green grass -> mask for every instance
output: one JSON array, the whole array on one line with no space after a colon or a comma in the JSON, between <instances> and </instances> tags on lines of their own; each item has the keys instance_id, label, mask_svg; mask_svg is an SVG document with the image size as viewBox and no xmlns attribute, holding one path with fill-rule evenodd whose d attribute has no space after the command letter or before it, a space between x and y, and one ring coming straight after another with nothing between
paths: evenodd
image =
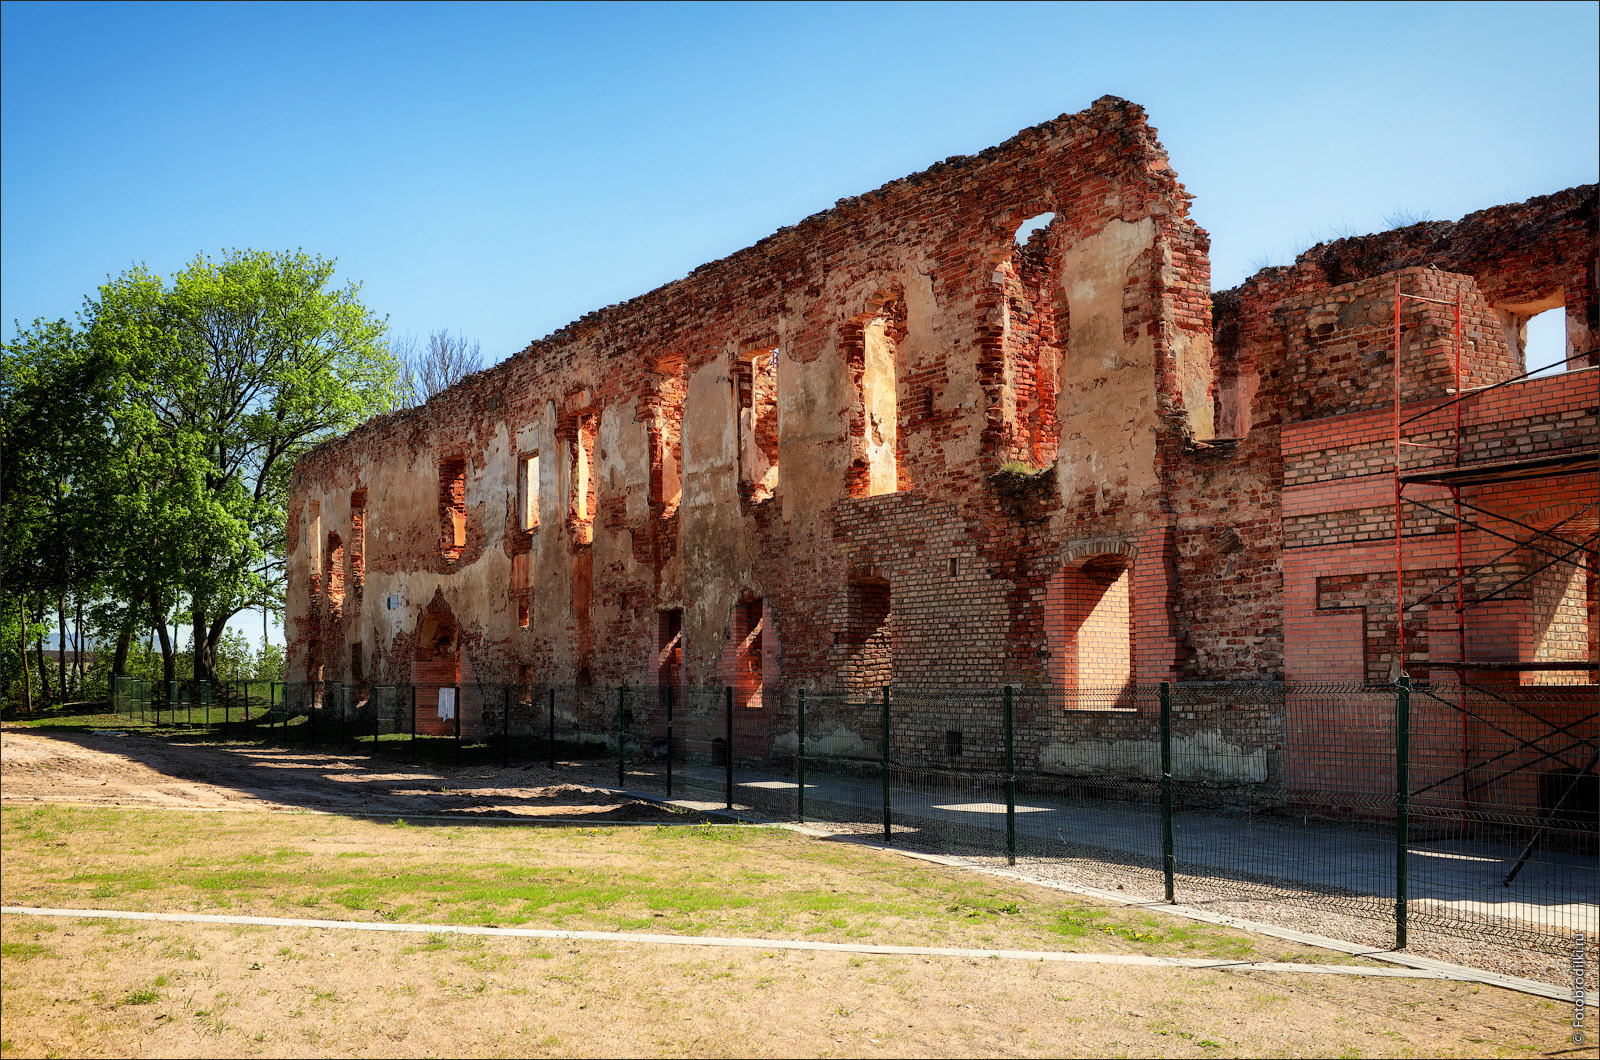
<instances>
[{"instance_id":1,"label":"green grass","mask_svg":"<svg viewBox=\"0 0 1600 1060\"><path fill-rule=\"evenodd\" d=\"M1246 936L1236 938L1237 948L1228 953L1226 940L1208 932L1204 926L1170 917L1161 917L1143 912L1123 912L1116 918L1109 917L1107 909L1064 909L1057 912L1050 926L1051 930L1065 937L1075 939L1091 938L1098 934L1131 942L1154 944L1164 949L1176 946L1184 950L1205 949L1207 956L1248 959L1256 955L1251 939Z\"/></svg>"},{"instance_id":2,"label":"green grass","mask_svg":"<svg viewBox=\"0 0 1600 1060\"><path fill-rule=\"evenodd\" d=\"M45 731L88 732L95 729L142 730L155 728L150 722L109 712L107 703L103 700L95 703L76 703L28 713L9 709L4 712L4 721L19 727Z\"/></svg>"},{"instance_id":3,"label":"green grass","mask_svg":"<svg viewBox=\"0 0 1600 1060\"><path fill-rule=\"evenodd\" d=\"M53 952L51 948L40 943L16 942L5 942L0 944L0 960L9 961L24 961L43 956L50 956Z\"/></svg>"},{"instance_id":4,"label":"green grass","mask_svg":"<svg viewBox=\"0 0 1600 1060\"><path fill-rule=\"evenodd\" d=\"M271 702L264 693L254 692L248 698L248 704L240 697L230 706L225 707L220 698L208 707L200 704L190 706L180 702L175 710L144 711L136 707L132 714L113 712L107 699L73 703L27 712L13 705L0 712L0 718L19 727L45 731L86 732L96 729L117 729L127 731L168 731L201 728L219 729L230 723L243 731L243 723L248 718L264 729ZM304 723L305 718L294 718L291 726Z\"/></svg>"},{"instance_id":5,"label":"green grass","mask_svg":"<svg viewBox=\"0 0 1600 1060\"><path fill-rule=\"evenodd\" d=\"M1333 956L1224 928L1088 903L1054 891L922 864L840 843L820 842L779 829L701 825L619 828L552 829L395 824L321 816L235 815L38 806L0 808L0 849L11 903L149 910L223 910L264 915L331 915L348 919L873 941L884 943L1165 953L1238 959L1287 955L1302 960Z\"/></svg>"}]
</instances>

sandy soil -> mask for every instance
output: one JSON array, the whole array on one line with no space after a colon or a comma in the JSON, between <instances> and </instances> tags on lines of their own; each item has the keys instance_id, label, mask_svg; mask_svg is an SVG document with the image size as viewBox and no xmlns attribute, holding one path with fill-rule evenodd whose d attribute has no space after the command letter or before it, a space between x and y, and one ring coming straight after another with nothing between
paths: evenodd
<instances>
[{"instance_id":1,"label":"sandy soil","mask_svg":"<svg viewBox=\"0 0 1600 1060\"><path fill-rule=\"evenodd\" d=\"M7 1056L535 1056L1062 1056L1546 1056L1568 1046L1562 1015L1552 1003L1464 984L1261 973L1196 972L943 958L681 949L623 944L416 936L358 936L312 929L96 923L7 916L1 931L8 955L1 970Z\"/></svg>"},{"instance_id":2,"label":"sandy soil","mask_svg":"<svg viewBox=\"0 0 1600 1060\"><path fill-rule=\"evenodd\" d=\"M681 815L563 780L542 767L442 769L407 765L360 755L250 746L189 744L135 735L46 733L8 727L0 732L0 793L8 805L45 802L85 805L203 809L320 810L328 812L419 815L550 816L601 821L684 820Z\"/></svg>"}]
</instances>

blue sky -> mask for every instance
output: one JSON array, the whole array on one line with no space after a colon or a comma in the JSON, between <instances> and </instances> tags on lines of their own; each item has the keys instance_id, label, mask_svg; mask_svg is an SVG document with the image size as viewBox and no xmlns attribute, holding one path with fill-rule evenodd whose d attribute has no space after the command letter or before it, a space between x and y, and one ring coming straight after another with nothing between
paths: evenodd
<instances>
[{"instance_id":1,"label":"blue sky","mask_svg":"<svg viewBox=\"0 0 1600 1060\"><path fill-rule=\"evenodd\" d=\"M1600 141L1597 4L1351 5L448 5L6 5L0 6L0 315L8 338L15 319L69 316L101 281L139 261L168 274L202 250L304 248L333 258L399 333L452 327L480 340L488 359L499 359L589 310L642 293L847 197L1114 93L1145 105L1213 241L1213 285L1221 289L1334 233L1377 231L1397 209L1442 218L1596 180Z\"/></svg>"}]
</instances>

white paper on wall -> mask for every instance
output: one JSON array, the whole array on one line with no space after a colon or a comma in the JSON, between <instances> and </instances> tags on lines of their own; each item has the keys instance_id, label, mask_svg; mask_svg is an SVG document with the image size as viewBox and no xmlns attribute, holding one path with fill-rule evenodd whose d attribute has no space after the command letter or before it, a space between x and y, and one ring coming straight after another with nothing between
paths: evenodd
<instances>
[{"instance_id":1,"label":"white paper on wall","mask_svg":"<svg viewBox=\"0 0 1600 1060\"><path fill-rule=\"evenodd\" d=\"M451 687L439 688L438 707L438 715L441 720L453 720L455 716L456 704L456 690Z\"/></svg>"}]
</instances>

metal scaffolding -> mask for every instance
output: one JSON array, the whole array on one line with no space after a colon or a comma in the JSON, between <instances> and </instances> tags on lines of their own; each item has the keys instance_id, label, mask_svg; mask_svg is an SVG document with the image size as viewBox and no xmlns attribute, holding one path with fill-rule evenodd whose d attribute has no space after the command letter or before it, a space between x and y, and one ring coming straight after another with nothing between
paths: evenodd
<instances>
[{"instance_id":1,"label":"metal scaffolding","mask_svg":"<svg viewBox=\"0 0 1600 1060\"><path fill-rule=\"evenodd\" d=\"M1599 711L1560 726L1474 676L1491 672L1598 671L1596 660L1470 659L1467 634L1471 610L1506 596L1553 566L1596 564L1597 504L1591 501L1549 526L1538 527L1500 511L1483 499L1463 500L1463 491L1471 487L1507 486L1597 470L1600 448L1593 439L1552 449L1486 459L1464 460L1463 410L1486 394L1531 377L1532 371L1481 386L1463 387L1462 296L1449 301L1405 292L1397 276L1394 291L1393 332L1394 393L1392 434L1397 648L1400 673L1407 672L1408 614L1454 595L1454 623L1446 629L1428 628L1429 634L1455 634L1455 659L1443 660L1430 650L1428 668L1454 671L1453 688L1436 687L1423 694L1459 712L1462 738L1460 769L1411 794L1418 795L1460 780L1462 809L1470 811L1474 793L1510 775L1550 760L1575 773L1572 782L1546 814L1545 824L1558 813L1583 776L1596 770L1595 741L1574 730L1595 720ZM1451 339L1452 385L1447 393L1407 413L1402 394L1404 352L1402 310L1409 301L1448 307L1454 317ZM1453 533L1454 570L1446 582L1412 600L1406 600L1406 523L1407 511L1446 521ZM1491 700L1537 723L1538 735L1529 737L1486 718L1472 706L1472 698ZM1512 740L1513 747L1475 762L1467 727L1472 720ZM1520 553L1538 564L1484 592L1476 589L1476 579ZM1463 542L1468 530L1495 540L1504 547L1469 566ZM1406 491L1423 486L1447 489L1449 505L1432 504ZM1419 449L1437 457L1419 466L1406 456ZM1591 361L1595 350L1567 357L1561 365ZM1529 841L1529 852L1545 828L1543 824ZM1533 756L1531 761L1516 761L1524 750ZM1521 861L1506 880L1515 879Z\"/></svg>"}]
</instances>

